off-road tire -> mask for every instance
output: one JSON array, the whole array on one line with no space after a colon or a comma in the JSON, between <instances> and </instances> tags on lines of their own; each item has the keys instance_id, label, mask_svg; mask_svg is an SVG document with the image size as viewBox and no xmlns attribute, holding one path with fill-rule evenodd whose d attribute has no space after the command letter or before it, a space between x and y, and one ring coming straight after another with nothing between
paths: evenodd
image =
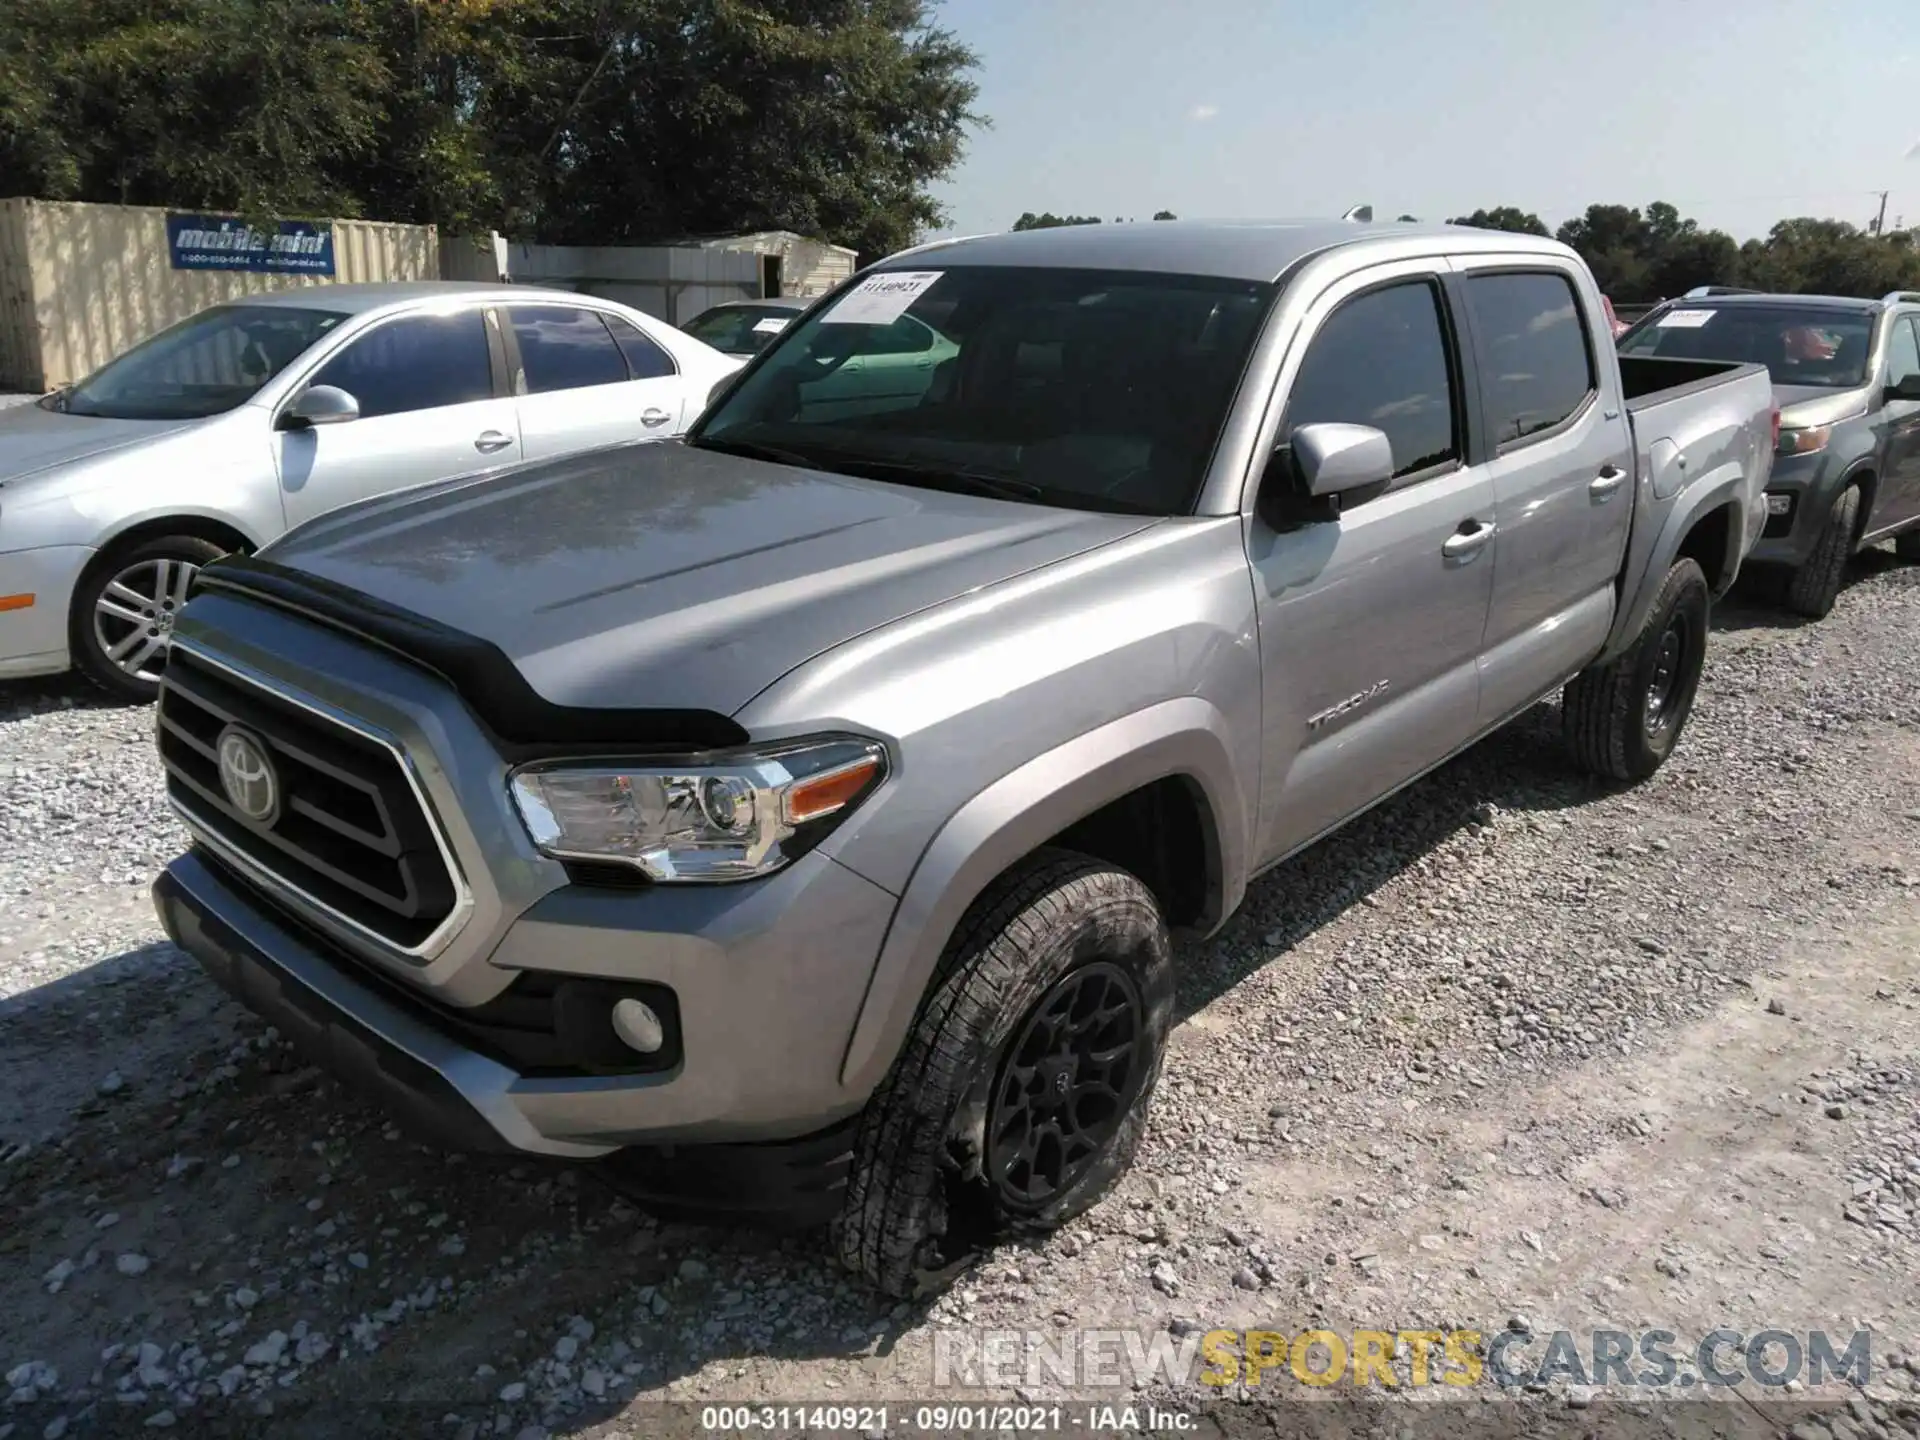
<instances>
[{"instance_id":1,"label":"off-road tire","mask_svg":"<svg viewBox=\"0 0 1920 1440\"><path fill-rule=\"evenodd\" d=\"M1899 559L1912 563L1920 563L1920 529L1914 529L1897 536L1894 542L1895 553Z\"/></svg>"},{"instance_id":2,"label":"off-road tire","mask_svg":"<svg viewBox=\"0 0 1920 1440\"><path fill-rule=\"evenodd\" d=\"M155 699L159 689L158 680L143 680L124 671L102 648L95 624L95 608L109 584L131 567L158 560L174 561L202 567L227 553L226 548L190 534L155 537L108 549L91 563L76 587L69 614L69 646L74 667L96 686L118 700L145 704Z\"/></svg>"},{"instance_id":3,"label":"off-road tire","mask_svg":"<svg viewBox=\"0 0 1920 1440\"><path fill-rule=\"evenodd\" d=\"M1817 620L1829 614L1837 598L1856 536L1861 496L1857 486L1849 486L1833 503L1809 556L1789 577L1784 597L1787 608L1798 615Z\"/></svg>"},{"instance_id":4,"label":"off-road tire","mask_svg":"<svg viewBox=\"0 0 1920 1440\"><path fill-rule=\"evenodd\" d=\"M965 913L952 938L904 1048L863 1113L844 1208L833 1226L833 1242L842 1262L884 1293L905 1299L934 1288L996 1237L1050 1230L1091 1207L1128 1168L1140 1139L1171 1021L1175 985L1168 933L1152 893L1132 874L1074 851L1041 849L996 880ZM1137 1057L1124 1088L1131 1090L1111 1137L1043 1207L1015 1210L985 1173L988 1116L1009 1049L1040 1002L1065 978L1101 961L1117 966L1135 985L1139 1002Z\"/></svg>"},{"instance_id":5,"label":"off-road tire","mask_svg":"<svg viewBox=\"0 0 1920 1440\"><path fill-rule=\"evenodd\" d=\"M1589 772L1621 782L1639 781L1651 776L1668 757L1690 714L1704 661L1710 609L1710 590L1696 561L1686 557L1672 564L1635 642L1613 661L1584 670L1564 687L1562 730L1574 761ZM1659 715L1664 723L1654 725L1650 693L1661 658L1662 639L1676 626L1684 627L1676 670Z\"/></svg>"}]
</instances>

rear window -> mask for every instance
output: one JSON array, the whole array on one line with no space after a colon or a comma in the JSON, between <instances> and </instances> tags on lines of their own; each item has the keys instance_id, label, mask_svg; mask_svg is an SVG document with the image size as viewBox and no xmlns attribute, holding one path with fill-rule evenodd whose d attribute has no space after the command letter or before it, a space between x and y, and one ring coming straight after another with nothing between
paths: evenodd
<instances>
[{"instance_id":1,"label":"rear window","mask_svg":"<svg viewBox=\"0 0 1920 1440\"><path fill-rule=\"evenodd\" d=\"M1843 389L1863 384L1871 349L1872 315L1816 306L1685 302L1650 318L1621 341L1620 353L1645 357L1725 361L1764 364L1776 384Z\"/></svg>"},{"instance_id":2,"label":"rear window","mask_svg":"<svg viewBox=\"0 0 1920 1440\"><path fill-rule=\"evenodd\" d=\"M1572 281L1558 272L1476 274L1470 277L1465 288L1474 326L1485 395L1495 444L1508 446L1554 429L1572 417L1596 390L1593 359Z\"/></svg>"}]
</instances>

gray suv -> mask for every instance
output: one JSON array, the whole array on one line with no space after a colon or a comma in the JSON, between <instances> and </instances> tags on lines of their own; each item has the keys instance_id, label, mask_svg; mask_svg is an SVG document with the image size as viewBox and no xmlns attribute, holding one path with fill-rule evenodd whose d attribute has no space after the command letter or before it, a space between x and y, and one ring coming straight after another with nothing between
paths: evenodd
<instances>
[{"instance_id":1,"label":"gray suv","mask_svg":"<svg viewBox=\"0 0 1920 1440\"><path fill-rule=\"evenodd\" d=\"M442 1144L600 1160L658 1208L831 1223L840 1255L876 1285L903 1294L993 1234L1054 1226L1096 1201L1135 1151L1172 1020L1176 934L1216 930L1262 872L1561 688L1573 760L1622 782L1656 770L1684 729L1702 667L1711 598L1730 584L1757 530L1772 445L1772 396L1759 366L1616 359L1593 278L1566 246L1449 226L1167 223L979 237L896 256L820 301L728 384L683 443L608 450L356 506L204 571L179 621L157 717L169 793L193 840L154 887L167 930L218 979L297 1042ZM939 335L926 370L880 363L905 320Z\"/></svg>"},{"instance_id":2,"label":"gray suv","mask_svg":"<svg viewBox=\"0 0 1920 1440\"><path fill-rule=\"evenodd\" d=\"M1857 549L1891 537L1903 559L1920 560L1920 293L1896 292L1877 300L1719 291L1693 294L1654 310L1620 339L1624 356L1752 361L1769 366L1782 423L1767 498L1768 519L1752 561L1785 571L1784 597L1791 610L1814 619L1826 616L1835 602L1848 559Z\"/></svg>"}]
</instances>

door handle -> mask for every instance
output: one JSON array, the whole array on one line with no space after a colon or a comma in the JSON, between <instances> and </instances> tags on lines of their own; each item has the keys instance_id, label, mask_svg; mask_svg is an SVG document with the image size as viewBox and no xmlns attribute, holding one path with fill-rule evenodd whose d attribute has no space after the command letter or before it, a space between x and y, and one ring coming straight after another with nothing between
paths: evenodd
<instances>
[{"instance_id":1,"label":"door handle","mask_svg":"<svg viewBox=\"0 0 1920 1440\"><path fill-rule=\"evenodd\" d=\"M672 418L669 412L655 408L649 408L643 411L640 418L643 424L651 428L667 423Z\"/></svg>"},{"instance_id":2,"label":"door handle","mask_svg":"<svg viewBox=\"0 0 1920 1440\"><path fill-rule=\"evenodd\" d=\"M1474 557L1489 543L1495 532L1494 524L1472 520L1463 522L1462 528L1446 540L1442 547L1443 555L1450 560L1468 560Z\"/></svg>"},{"instance_id":3,"label":"door handle","mask_svg":"<svg viewBox=\"0 0 1920 1440\"><path fill-rule=\"evenodd\" d=\"M1626 479L1626 472L1617 467L1610 465L1601 470L1597 476L1589 483L1589 496L1597 501L1603 501L1609 498L1619 489Z\"/></svg>"},{"instance_id":4,"label":"door handle","mask_svg":"<svg viewBox=\"0 0 1920 1440\"><path fill-rule=\"evenodd\" d=\"M513 444L512 437L497 430L486 430L474 439L474 447L482 453L492 453Z\"/></svg>"}]
</instances>

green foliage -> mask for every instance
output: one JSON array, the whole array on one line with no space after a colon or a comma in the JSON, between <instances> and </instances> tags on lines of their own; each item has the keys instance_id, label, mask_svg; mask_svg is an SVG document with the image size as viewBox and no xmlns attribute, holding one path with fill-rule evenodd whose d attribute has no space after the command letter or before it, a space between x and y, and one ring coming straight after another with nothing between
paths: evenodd
<instances>
[{"instance_id":1,"label":"green foliage","mask_svg":"<svg viewBox=\"0 0 1920 1440\"><path fill-rule=\"evenodd\" d=\"M1654 202L1644 209L1596 204L1559 227L1556 238L1578 250L1593 270L1603 291L1618 303L1640 303L1676 297L1701 284L1735 285L1781 293L1818 293L1876 298L1895 289L1920 289L1920 231L1895 232L1881 237L1841 220L1801 218L1776 223L1767 238L1740 244L1724 232L1704 229L1666 202ZM1513 207L1497 207L1451 221L1455 224L1541 235L1550 233L1538 217Z\"/></svg>"},{"instance_id":2,"label":"green foliage","mask_svg":"<svg viewBox=\"0 0 1920 1440\"><path fill-rule=\"evenodd\" d=\"M929 0L786 0L777 7L740 0L0 0L0 171L6 191L48 198L434 222L455 233L495 228L552 241L606 243L784 227L851 245L870 257L900 248L945 218L926 187L958 164L977 94L974 53L932 22Z\"/></svg>"},{"instance_id":3,"label":"green foliage","mask_svg":"<svg viewBox=\"0 0 1920 1440\"><path fill-rule=\"evenodd\" d=\"M1169 210L1162 210L1155 213L1152 218L1155 221L1169 221L1178 219L1177 215Z\"/></svg>"},{"instance_id":4,"label":"green foliage","mask_svg":"<svg viewBox=\"0 0 1920 1440\"><path fill-rule=\"evenodd\" d=\"M1019 231L1105 223L1099 216L1059 216L1049 212L1040 213L1024 212L1012 225L1012 230Z\"/></svg>"}]
</instances>

